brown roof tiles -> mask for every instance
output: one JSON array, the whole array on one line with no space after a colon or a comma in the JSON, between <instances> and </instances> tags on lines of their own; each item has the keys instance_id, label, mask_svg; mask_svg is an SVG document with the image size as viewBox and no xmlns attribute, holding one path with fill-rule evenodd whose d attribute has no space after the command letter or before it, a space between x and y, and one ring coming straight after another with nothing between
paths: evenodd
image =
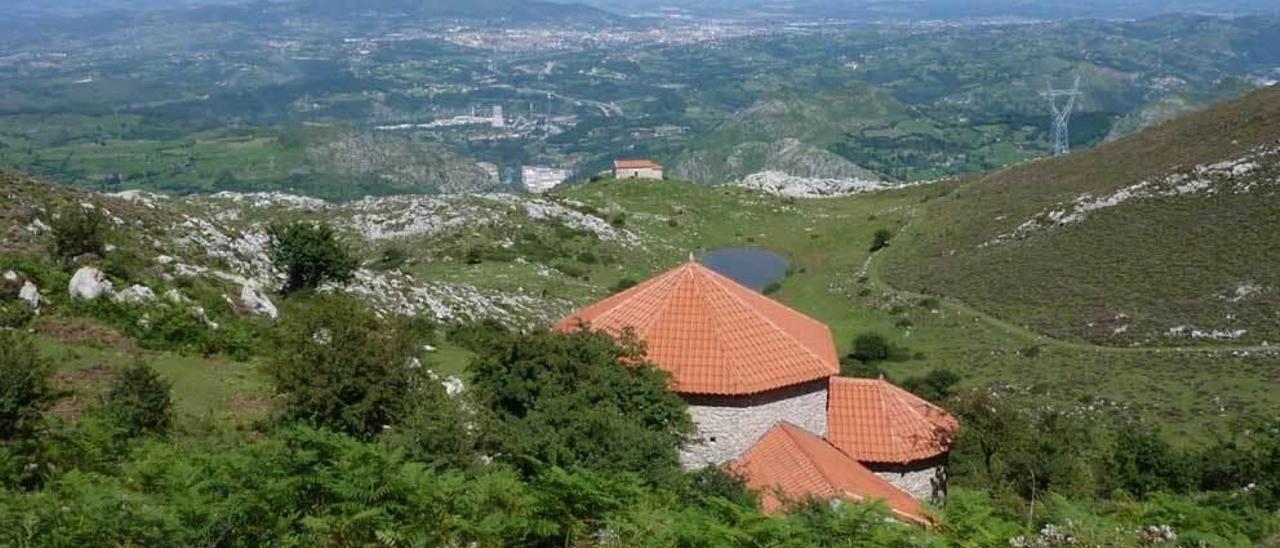
<instances>
[{"instance_id":1,"label":"brown roof tiles","mask_svg":"<svg viewBox=\"0 0 1280 548\"><path fill-rule=\"evenodd\" d=\"M732 466L746 477L748 487L761 492L763 510L769 514L780 510L785 501L812 496L824 499L841 498L861 502L882 499L897 518L921 524L930 523L919 501L878 476L824 440L790 423L781 422L767 433Z\"/></svg>"},{"instance_id":2,"label":"brown roof tiles","mask_svg":"<svg viewBox=\"0 0 1280 548\"><path fill-rule=\"evenodd\" d=\"M949 450L951 441L959 426L955 418L942 409L884 380L833 377L830 381L828 400L828 440L846 454L861 462L890 463L903 463L935 457Z\"/></svg>"},{"instance_id":3,"label":"brown roof tiles","mask_svg":"<svg viewBox=\"0 0 1280 548\"><path fill-rule=\"evenodd\" d=\"M581 310L560 321L555 328L566 331L578 329L585 324L617 336L629 328L646 344L646 359L672 374L675 392L690 394L747 395L832 376L838 372L836 349L829 330L824 324L790 309L693 261Z\"/></svg>"}]
</instances>

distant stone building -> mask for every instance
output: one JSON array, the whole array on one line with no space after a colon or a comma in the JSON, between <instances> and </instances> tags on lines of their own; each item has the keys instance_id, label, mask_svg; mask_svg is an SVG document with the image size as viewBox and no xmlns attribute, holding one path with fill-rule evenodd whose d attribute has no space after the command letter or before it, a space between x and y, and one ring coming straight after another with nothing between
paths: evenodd
<instances>
[{"instance_id":1,"label":"distant stone building","mask_svg":"<svg viewBox=\"0 0 1280 548\"><path fill-rule=\"evenodd\" d=\"M945 467L951 439L959 424L942 410L882 380L840 378L836 348L828 327L692 261L583 309L558 322L557 329L571 331L586 327L618 335L630 330L646 344L646 359L672 375L671 389L685 399L697 432L680 454L683 465L692 469L709 464L733 466L744 472L751 487L771 491L775 488L792 496L812 495L846 499L881 498L900 516L912 521L925 521L918 500L937 500L945 491ZM813 468L825 482L807 483L790 468ZM767 511L780 508L778 499L762 498Z\"/></svg>"},{"instance_id":2,"label":"distant stone building","mask_svg":"<svg viewBox=\"0 0 1280 548\"><path fill-rule=\"evenodd\" d=\"M664 177L662 165L648 159L618 159L614 161L613 175L617 179L662 180Z\"/></svg>"}]
</instances>

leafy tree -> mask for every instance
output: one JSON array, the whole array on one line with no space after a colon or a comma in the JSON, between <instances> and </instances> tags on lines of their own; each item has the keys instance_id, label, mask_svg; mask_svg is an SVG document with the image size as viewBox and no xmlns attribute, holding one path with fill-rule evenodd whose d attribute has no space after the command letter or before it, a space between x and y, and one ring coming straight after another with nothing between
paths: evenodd
<instances>
[{"instance_id":1,"label":"leafy tree","mask_svg":"<svg viewBox=\"0 0 1280 548\"><path fill-rule=\"evenodd\" d=\"M287 276L282 292L287 293L308 289L314 289L327 281L345 282L349 280L358 264L357 260L346 246L338 240L336 232L330 225L300 222L285 224L273 224L267 229L270 240L268 252L273 261L285 269Z\"/></svg>"},{"instance_id":2,"label":"leafy tree","mask_svg":"<svg viewBox=\"0 0 1280 548\"><path fill-rule=\"evenodd\" d=\"M891 346L888 340L884 336L877 333L865 333L855 338L853 351L851 357L862 362L876 362L888 359Z\"/></svg>"},{"instance_id":3,"label":"leafy tree","mask_svg":"<svg viewBox=\"0 0 1280 548\"><path fill-rule=\"evenodd\" d=\"M409 457L435 467L452 468L464 468L476 462L479 434L483 426L483 417L469 400L469 393L465 392L451 397L441 382L424 374L415 386L410 396L406 416L384 435L384 439L390 446L404 451Z\"/></svg>"},{"instance_id":4,"label":"leafy tree","mask_svg":"<svg viewBox=\"0 0 1280 548\"><path fill-rule=\"evenodd\" d=\"M120 373L114 381L105 397L104 413L110 423L119 428L130 437L143 433L165 433L172 423L172 404L170 384L161 378L155 370L143 362L138 361Z\"/></svg>"},{"instance_id":5,"label":"leafy tree","mask_svg":"<svg viewBox=\"0 0 1280 548\"><path fill-rule=\"evenodd\" d=\"M874 252L882 249L888 247L889 244L894 234L888 229L879 229L874 233L871 246L869 251Z\"/></svg>"},{"instance_id":6,"label":"leafy tree","mask_svg":"<svg viewBox=\"0 0 1280 548\"><path fill-rule=\"evenodd\" d=\"M694 495L697 499L704 500L718 498L732 502L746 508L755 508L758 503L757 494L747 488L746 477L729 468L713 465L707 465L688 474Z\"/></svg>"},{"instance_id":7,"label":"leafy tree","mask_svg":"<svg viewBox=\"0 0 1280 548\"><path fill-rule=\"evenodd\" d=\"M85 254L101 256L105 254L107 226L106 216L99 210L86 208L78 204L70 204L60 209L57 216L50 223L53 238L51 251L55 258L66 261Z\"/></svg>"},{"instance_id":8,"label":"leafy tree","mask_svg":"<svg viewBox=\"0 0 1280 548\"><path fill-rule=\"evenodd\" d=\"M868 332L857 336L853 343L853 351L848 355L849 359L867 363L886 361L904 361L909 359L910 355L907 349L899 347L893 344L884 336L878 333Z\"/></svg>"},{"instance_id":9,"label":"leafy tree","mask_svg":"<svg viewBox=\"0 0 1280 548\"><path fill-rule=\"evenodd\" d=\"M961 380L961 376L947 369L935 369L920 377L913 377L906 380L901 384L903 388L929 401L939 402L949 397L953 392L955 387Z\"/></svg>"},{"instance_id":10,"label":"leafy tree","mask_svg":"<svg viewBox=\"0 0 1280 548\"><path fill-rule=\"evenodd\" d=\"M1186 458L1160 437L1154 428L1137 424L1131 424L1123 427L1117 432L1109 459L1110 477L1116 486L1141 497L1159 491L1185 492L1192 484L1190 463Z\"/></svg>"},{"instance_id":11,"label":"leafy tree","mask_svg":"<svg viewBox=\"0 0 1280 548\"><path fill-rule=\"evenodd\" d=\"M846 356L840 363L841 376L857 378L866 378L873 379L885 376L885 371L875 362L865 362L854 359L850 356Z\"/></svg>"},{"instance_id":12,"label":"leafy tree","mask_svg":"<svg viewBox=\"0 0 1280 548\"><path fill-rule=\"evenodd\" d=\"M279 411L283 420L298 421L366 438L373 436L403 416L409 402L405 395L412 393L416 374L412 366L416 351L415 337L401 320L382 320L364 304L350 297L334 295L318 295L309 305L290 312L278 328L277 351L270 364L269 371L275 390L280 396Z\"/></svg>"},{"instance_id":13,"label":"leafy tree","mask_svg":"<svg viewBox=\"0 0 1280 548\"><path fill-rule=\"evenodd\" d=\"M32 339L16 332L0 331L0 443L25 438L33 435L41 423L42 413L55 397L55 393L48 382L53 369L42 359Z\"/></svg>"},{"instance_id":14,"label":"leafy tree","mask_svg":"<svg viewBox=\"0 0 1280 548\"><path fill-rule=\"evenodd\" d=\"M652 481L666 481L679 473L677 450L693 427L681 398L668 390L669 374L642 361L643 349L632 338L619 343L604 333L582 332L571 334L542 332L526 335L512 335L485 350L470 367L479 403L494 412L496 423L490 443L494 453L508 457L528 471L543 466L580 466L602 471L633 472Z\"/></svg>"}]
</instances>

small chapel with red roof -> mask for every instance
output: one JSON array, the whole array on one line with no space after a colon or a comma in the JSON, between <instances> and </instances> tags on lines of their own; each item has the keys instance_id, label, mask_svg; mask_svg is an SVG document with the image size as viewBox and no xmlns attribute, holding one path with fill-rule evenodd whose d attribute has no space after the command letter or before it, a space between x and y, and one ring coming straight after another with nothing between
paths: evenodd
<instances>
[{"instance_id":1,"label":"small chapel with red roof","mask_svg":"<svg viewBox=\"0 0 1280 548\"><path fill-rule=\"evenodd\" d=\"M588 328L618 336L629 330L645 343L647 361L671 374L671 389L685 399L697 432L680 454L683 465L693 468L709 464L730 466L744 475L750 487L761 491L765 511L780 510L783 500L810 496L857 501L881 500L903 521L927 523L920 501L938 502L945 493L947 458L958 423L946 411L884 380L840 378L836 344L828 327L692 260L676 268L576 312L558 322L556 328L565 332Z\"/></svg>"}]
</instances>

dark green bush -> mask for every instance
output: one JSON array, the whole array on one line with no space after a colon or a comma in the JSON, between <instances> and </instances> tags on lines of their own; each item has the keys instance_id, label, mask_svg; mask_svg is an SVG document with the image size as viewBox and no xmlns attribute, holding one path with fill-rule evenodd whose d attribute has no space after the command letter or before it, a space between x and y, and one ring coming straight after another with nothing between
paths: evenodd
<instances>
[{"instance_id":1,"label":"dark green bush","mask_svg":"<svg viewBox=\"0 0 1280 548\"><path fill-rule=\"evenodd\" d=\"M55 393L49 382L52 369L42 357L31 338L16 332L0 331L0 443L33 436L41 424L43 411L54 399Z\"/></svg>"},{"instance_id":2,"label":"dark green bush","mask_svg":"<svg viewBox=\"0 0 1280 548\"><path fill-rule=\"evenodd\" d=\"M273 261L286 272L287 280L281 291L286 293L317 288L326 281L344 282L349 280L358 265L357 261L346 245L339 241L336 231L330 225L297 222L286 224L274 224L267 229L270 240L268 252Z\"/></svg>"},{"instance_id":3,"label":"dark green bush","mask_svg":"<svg viewBox=\"0 0 1280 548\"><path fill-rule=\"evenodd\" d=\"M408 250L402 245L396 244L392 244L383 249L376 259L370 266L375 269L382 270L392 270L402 267L408 260L410 255Z\"/></svg>"},{"instance_id":4,"label":"dark green bush","mask_svg":"<svg viewBox=\"0 0 1280 548\"><path fill-rule=\"evenodd\" d=\"M612 293L619 293L637 285L639 282L632 278L622 278L608 289Z\"/></svg>"},{"instance_id":5,"label":"dark green bush","mask_svg":"<svg viewBox=\"0 0 1280 548\"><path fill-rule=\"evenodd\" d=\"M871 246L869 251L874 252L880 250L888 246L894 234L888 229L879 229L874 233Z\"/></svg>"},{"instance_id":6,"label":"dark green bush","mask_svg":"<svg viewBox=\"0 0 1280 548\"><path fill-rule=\"evenodd\" d=\"M947 369L935 369L923 376L909 378L902 382L901 387L927 400L935 402L941 402L951 396L955 388L962 379L960 375Z\"/></svg>"},{"instance_id":7,"label":"dark green bush","mask_svg":"<svg viewBox=\"0 0 1280 548\"><path fill-rule=\"evenodd\" d=\"M513 335L484 350L470 367L477 401L495 415L495 429L489 440L491 454L501 455L528 472L547 466L581 466L601 471L631 472L655 482L670 481L680 473L676 452L693 426L681 398L668 390L669 374L645 363L636 363L643 354L638 345L630 343L619 344L605 334L589 332L570 334L538 332L527 335Z\"/></svg>"},{"instance_id":8,"label":"dark green bush","mask_svg":"<svg viewBox=\"0 0 1280 548\"><path fill-rule=\"evenodd\" d=\"M103 412L108 422L129 436L134 436L144 433L162 434L167 432L172 422L173 413L170 384L162 379L154 369L139 360L121 372L113 382L104 399Z\"/></svg>"},{"instance_id":9,"label":"dark green bush","mask_svg":"<svg viewBox=\"0 0 1280 548\"><path fill-rule=\"evenodd\" d=\"M869 332L860 335L854 340L853 350L848 357L856 361L865 362L893 361L898 362L910 359L910 353L906 349L893 344L884 336L878 333Z\"/></svg>"},{"instance_id":10,"label":"dark green bush","mask_svg":"<svg viewBox=\"0 0 1280 548\"><path fill-rule=\"evenodd\" d=\"M406 394L411 394L415 375L412 365L420 342L400 319L382 320L363 303L350 297L334 295L317 295L307 304L285 314L275 337L276 351L267 370L279 399L279 416L286 422L296 421L365 438L372 437L404 415L409 403Z\"/></svg>"},{"instance_id":11,"label":"dark green bush","mask_svg":"<svg viewBox=\"0 0 1280 548\"><path fill-rule=\"evenodd\" d=\"M877 362L865 362L847 357L840 362L840 376L859 378L879 378L885 376L885 371L878 366Z\"/></svg>"},{"instance_id":12,"label":"dark green bush","mask_svg":"<svg viewBox=\"0 0 1280 548\"><path fill-rule=\"evenodd\" d=\"M409 401L403 418L383 435L383 440L392 447L404 451L410 458L438 468L464 468L477 463L477 450L481 429L485 427L483 415L468 402L469 394L465 392L452 397L448 394L439 379L424 374L417 377L411 392L406 397Z\"/></svg>"},{"instance_id":13,"label":"dark green bush","mask_svg":"<svg viewBox=\"0 0 1280 548\"><path fill-rule=\"evenodd\" d=\"M99 210L86 208L75 202L61 208L50 223L53 238L51 252L55 258L65 261L87 254L104 256L108 227L106 216Z\"/></svg>"}]
</instances>

